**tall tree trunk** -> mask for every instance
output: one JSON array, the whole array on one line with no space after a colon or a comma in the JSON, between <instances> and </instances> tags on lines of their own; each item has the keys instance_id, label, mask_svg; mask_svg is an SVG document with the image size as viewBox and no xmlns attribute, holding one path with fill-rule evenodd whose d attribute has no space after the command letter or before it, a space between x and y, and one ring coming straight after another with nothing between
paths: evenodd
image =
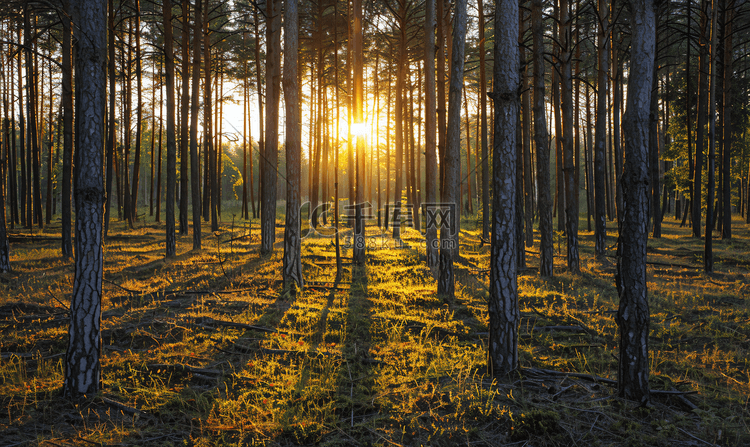
<instances>
[{"instance_id":1,"label":"tall tree trunk","mask_svg":"<svg viewBox=\"0 0 750 447\"><path fill-rule=\"evenodd\" d=\"M353 20L352 41L353 63L353 88L354 96L353 101L354 121L357 126L362 127L366 125L364 118L364 93L363 72L364 64L362 18L362 0L352 0ZM360 265L365 263L366 250L365 229L365 223L363 213L363 204L365 200L365 175L364 168L365 156L364 152L365 136L361 131L356 137L356 176L355 225L353 243L353 263Z\"/></svg>"},{"instance_id":2,"label":"tall tree trunk","mask_svg":"<svg viewBox=\"0 0 750 447\"><path fill-rule=\"evenodd\" d=\"M516 261L516 240L513 235L515 231L516 193L516 144L519 109L519 91L518 8L518 0L498 0L495 12L494 83L494 101L495 111L493 157L493 212L491 240L489 320L489 360L492 376L503 376L518 368L518 327L520 319L518 304ZM539 21L534 23L535 28L541 24L539 14L540 0L533 0L533 13ZM538 50L536 40L542 37L535 34L535 54ZM544 131L544 124L537 131L537 135ZM540 69L535 66L535 75Z\"/></svg>"},{"instance_id":3,"label":"tall tree trunk","mask_svg":"<svg viewBox=\"0 0 750 447\"><path fill-rule=\"evenodd\" d=\"M167 115L166 122L167 144L167 186L165 207L166 223L166 257L173 257L176 253L175 230L175 215L174 211L177 176L176 171L176 161L175 108L175 76L171 3L163 7L165 67L166 83L166 109ZM161 167L161 150L159 156L159 164ZM159 169L159 178L161 175L161 169Z\"/></svg>"},{"instance_id":4,"label":"tall tree trunk","mask_svg":"<svg viewBox=\"0 0 750 447\"><path fill-rule=\"evenodd\" d=\"M248 203L248 190L247 159L248 152L247 148L248 138L249 118L248 114L249 106L249 90L248 86L249 76L247 62L247 57L243 61L243 136L242 143L243 163L241 176L243 184L242 187L242 205L241 212L243 219L249 220ZM243 46L247 48L247 40L248 32L243 32ZM252 161L252 140L250 140L251 159Z\"/></svg>"},{"instance_id":5,"label":"tall tree trunk","mask_svg":"<svg viewBox=\"0 0 750 447\"><path fill-rule=\"evenodd\" d=\"M191 173L191 187L193 218L193 250L201 250L201 206L200 173L198 147L198 128L199 98L201 63L201 51L203 30L202 19L202 0L196 0L195 9L195 19L193 37L192 97L191 101L190 124L190 151Z\"/></svg>"},{"instance_id":6,"label":"tall tree trunk","mask_svg":"<svg viewBox=\"0 0 750 447\"><path fill-rule=\"evenodd\" d=\"M710 47L709 80L710 84L708 98L710 106L708 115L709 125L708 140L709 138L707 175L708 173L707 185L706 226L705 235L704 268L706 272L713 272L713 266L714 262L712 248L714 217L715 181L715 158L716 136L716 85L718 78L716 74L718 49L718 1L713 1L711 9L711 21L710 30L711 36Z\"/></svg>"},{"instance_id":7,"label":"tall tree trunk","mask_svg":"<svg viewBox=\"0 0 750 447\"><path fill-rule=\"evenodd\" d=\"M693 180L693 203L692 214L693 236L699 238L701 237L701 233L700 226L702 210L702 180L704 141L705 129L707 117L708 100L707 96L709 87L708 78L709 65L708 58L708 43L710 28L708 23L710 11L709 0L702 0L701 15L701 31L699 47L699 91L697 117L697 124L695 146L695 156Z\"/></svg>"},{"instance_id":8,"label":"tall tree trunk","mask_svg":"<svg viewBox=\"0 0 750 447\"><path fill-rule=\"evenodd\" d=\"M284 65L283 82L286 110L286 132L285 132L287 195L284 243L283 271L284 289L294 292L294 288L303 286L301 262L300 204L301 136L298 72L298 0L285 0L284 11Z\"/></svg>"},{"instance_id":9,"label":"tall tree trunk","mask_svg":"<svg viewBox=\"0 0 750 447\"><path fill-rule=\"evenodd\" d=\"M579 211L578 204L578 191L576 187L575 175L576 169L573 136L573 98L572 75L572 32L570 8L568 0L561 0L560 6L561 18L560 38L561 46L561 90L562 126L563 167L565 190L565 203L567 247L567 259L568 269L574 273L579 273L578 230Z\"/></svg>"},{"instance_id":10,"label":"tall tree trunk","mask_svg":"<svg viewBox=\"0 0 750 447\"><path fill-rule=\"evenodd\" d=\"M489 173L489 154L488 149L486 91L487 93L485 59L486 59L485 50L484 13L483 0L478 0L479 20L479 29L480 91L479 97L480 101L481 128L482 176L482 236L485 240L489 238L490 224Z\"/></svg>"},{"instance_id":11,"label":"tall tree trunk","mask_svg":"<svg viewBox=\"0 0 750 447\"><path fill-rule=\"evenodd\" d=\"M61 98L63 111L63 154L62 177L62 238L62 256L68 258L73 257L72 236L72 206L71 199L73 147L73 90L72 81L73 77L72 46L72 32L70 18L72 4L71 0L67 0L64 5L67 14L61 18L63 27L62 64L62 94ZM111 191L112 161L114 154L115 126L114 111L115 82L114 65L114 44L110 50L109 68L110 72L110 91L109 130L107 151L108 155L107 178L108 191ZM110 25L110 43L114 40L113 24L114 20L114 13L111 9L109 21ZM105 210L105 236L109 221L109 205L111 201L107 199ZM110 0L110 9L112 0Z\"/></svg>"},{"instance_id":12,"label":"tall tree trunk","mask_svg":"<svg viewBox=\"0 0 750 447\"><path fill-rule=\"evenodd\" d=\"M524 205L525 232L525 247L533 247L533 224L534 208L533 203L534 191L533 193L534 186L532 174L533 169L532 165L531 146L531 87L529 84L528 67L529 63L526 56L525 45L521 45L519 40L520 59L524 65L521 74L523 108L522 106L523 166L523 187L525 206ZM519 25L523 30L520 34L521 40L530 26L530 22L524 11L521 16L523 20ZM516 186L521 189L521 184Z\"/></svg>"},{"instance_id":13,"label":"tall tree trunk","mask_svg":"<svg viewBox=\"0 0 750 447\"><path fill-rule=\"evenodd\" d=\"M404 119L404 105L403 97L406 72L407 52L406 29L405 24L402 22L399 28L398 54L397 65L397 74L395 90L395 149L396 153L395 160L395 177L394 200L395 206L392 217L393 229L393 238L399 241L401 232L400 225L401 201L402 197L403 183L404 143L404 131L403 127ZM406 19L406 4L405 0L399 1L399 18Z\"/></svg>"},{"instance_id":14,"label":"tall tree trunk","mask_svg":"<svg viewBox=\"0 0 750 447\"><path fill-rule=\"evenodd\" d=\"M649 151L650 189L651 195L650 199L651 207L650 206L653 225L653 238L661 238L661 228L662 212L659 201L659 146L658 123L659 118L658 113L658 85L657 81L658 71L658 66L654 63L654 71L652 79L651 100L649 119Z\"/></svg>"},{"instance_id":15,"label":"tall tree trunk","mask_svg":"<svg viewBox=\"0 0 750 447\"><path fill-rule=\"evenodd\" d=\"M262 183L261 222L261 253L270 253L273 249L273 244L275 240L276 201L276 173L278 157L278 122L279 118L278 107L280 96L279 82L280 74L280 44L281 10L280 0L267 0L267 8L266 12L267 22L266 81L266 137L261 178Z\"/></svg>"},{"instance_id":16,"label":"tall tree trunk","mask_svg":"<svg viewBox=\"0 0 750 447\"><path fill-rule=\"evenodd\" d=\"M733 72L733 38L734 0L724 0L724 37L723 74L724 75L723 88L723 145L722 152L723 156L722 165L724 179L723 198L724 208L722 232L722 239L731 239L732 235L731 226L731 165L732 131L731 111L733 104L731 93L731 84ZM740 193L740 200L742 196Z\"/></svg>"},{"instance_id":17,"label":"tall tree trunk","mask_svg":"<svg viewBox=\"0 0 750 447\"><path fill-rule=\"evenodd\" d=\"M32 39L31 14L28 5L24 10L24 45L26 65L27 109L28 134L29 150L27 159L28 165L27 180L31 186L27 189L32 192L27 203L27 223L29 228L35 219L40 229L45 225L42 219L40 169L40 152L38 136L36 103L37 97L37 74L34 68L33 48L36 48L35 39ZM33 206L33 217L31 212Z\"/></svg>"},{"instance_id":18,"label":"tall tree trunk","mask_svg":"<svg viewBox=\"0 0 750 447\"><path fill-rule=\"evenodd\" d=\"M425 11L425 98L425 170L426 207L433 206L437 200L438 172L436 151L437 147L435 73L435 0L426 0ZM439 262L437 226L428 221L426 225L426 255L428 267L437 267ZM480 63L484 59L480 52ZM481 0L480 1L480 16L481 18ZM480 34L483 32L480 25Z\"/></svg>"},{"instance_id":19,"label":"tall tree trunk","mask_svg":"<svg viewBox=\"0 0 750 447\"><path fill-rule=\"evenodd\" d=\"M594 154L594 185L595 207L595 252L597 257L604 257L606 248L606 203L605 190L606 186L605 167L606 159L605 155L606 149L607 125L607 99L610 43L609 34L609 0L598 0L599 25L598 30L598 62L597 99Z\"/></svg>"},{"instance_id":20,"label":"tall tree trunk","mask_svg":"<svg viewBox=\"0 0 750 447\"><path fill-rule=\"evenodd\" d=\"M211 232L219 231L218 220L219 185L218 174L218 158L219 148L214 146L213 111L213 104L211 86L212 82L211 77L212 66L211 53L211 43L209 23L209 1L206 1L206 5L204 11L204 67L204 144L205 150L208 156L208 177L210 193L210 202Z\"/></svg>"},{"instance_id":21,"label":"tall tree trunk","mask_svg":"<svg viewBox=\"0 0 750 447\"><path fill-rule=\"evenodd\" d=\"M464 77L465 41L467 21L467 0L456 0L453 27L453 41L452 45L450 74L447 137L444 161L444 184L442 202L450 207L447 225L441 225L440 238L440 268L438 282L438 292L452 300L455 295L455 286L453 266L453 258L458 255L458 234L460 211L459 205L460 197L461 166L460 155L460 125L461 99ZM513 37L517 40L517 28ZM517 63L517 55L513 63Z\"/></svg>"},{"instance_id":22,"label":"tall tree trunk","mask_svg":"<svg viewBox=\"0 0 750 447\"><path fill-rule=\"evenodd\" d=\"M19 118L19 146L18 150L19 154L20 172L20 205L21 223L26 228L31 228L30 210L28 209L27 200L30 194L27 186L26 155L26 137L24 105L23 78L22 72L23 64L23 52L18 50L18 70L17 74L18 82L18 106L19 110L18 114ZM19 23L18 34L19 43L22 38L23 27Z\"/></svg>"},{"instance_id":23,"label":"tall tree trunk","mask_svg":"<svg viewBox=\"0 0 750 447\"><path fill-rule=\"evenodd\" d=\"M260 40L259 21L258 8L253 8L254 26L255 35L256 39L254 48L254 52L256 68L256 79L258 96L259 126L258 149L259 155L259 191L257 207L253 207L253 218L256 218L260 208L263 196L262 183L262 171L265 162L263 158L265 152L264 111L263 88L260 52ZM251 172L251 184L252 182L252 170Z\"/></svg>"},{"instance_id":24,"label":"tall tree trunk","mask_svg":"<svg viewBox=\"0 0 750 447\"><path fill-rule=\"evenodd\" d=\"M136 73L136 96L137 96L135 153L133 163L133 176L131 184L131 190L130 209L131 217L129 221L136 222L138 217L137 209L140 174L141 144L143 112L142 89L142 72L141 49L141 15L140 0L135 0L136 15L135 16L135 34L136 44L135 51Z\"/></svg>"},{"instance_id":25,"label":"tall tree trunk","mask_svg":"<svg viewBox=\"0 0 750 447\"><path fill-rule=\"evenodd\" d=\"M533 45L534 121L534 134L537 157L538 201L540 241L540 263L539 272L542 277L552 277L554 264L553 253L552 204L550 192L550 150L548 144L548 136L545 112L544 43L544 25L542 19L542 0L532 0L531 4Z\"/></svg>"},{"instance_id":26,"label":"tall tree trunk","mask_svg":"<svg viewBox=\"0 0 750 447\"><path fill-rule=\"evenodd\" d=\"M632 10L632 26L631 69L626 111L623 121L623 128L625 139L625 163L623 177L624 212L620 224L620 235L618 244L616 281L620 302L616 319L620 333L620 352L618 374L618 391L620 396L646 405L649 401L649 364L648 347L649 325L649 308L647 299L646 260L648 201L648 146L650 101L656 40L655 13L652 0L633 0L631 4Z\"/></svg>"},{"instance_id":27,"label":"tall tree trunk","mask_svg":"<svg viewBox=\"0 0 750 447\"><path fill-rule=\"evenodd\" d=\"M103 144L105 140L104 118L106 89L107 40L107 11L105 2L91 0L80 0L72 4L72 16L76 38L76 73L86 73L77 79L76 85L77 113L75 198L76 202L76 249L74 286L70 307L71 318L69 343L66 357L63 393L66 397L77 400L86 395L95 395L101 388L101 368L100 364L101 348L101 310L103 265L102 232L104 196L103 173Z\"/></svg>"},{"instance_id":28,"label":"tall tree trunk","mask_svg":"<svg viewBox=\"0 0 750 447\"><path fill-rule=\"evenodd\" d=\"M190 136L188 123L190 103L190 34L189 18L190 14L190 8L188 0L182 0L181 37L181 48L182 52L181 73L182 77L180 125L180 211L179 219L180 223L179 229L180 235L188 235L188 168L190 164L189 148L190 144Z\"/></svg>"}]
</instances>

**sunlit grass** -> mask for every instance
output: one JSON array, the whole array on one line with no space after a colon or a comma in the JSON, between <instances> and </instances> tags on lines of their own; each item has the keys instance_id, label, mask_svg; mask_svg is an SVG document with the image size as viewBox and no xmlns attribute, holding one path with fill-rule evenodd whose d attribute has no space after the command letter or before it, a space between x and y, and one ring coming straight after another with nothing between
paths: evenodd
<instances>
[{"instance_id":1,"label":"sunlit grass","mask_svg":"<svg viewBox=\"0 0 750 447\"><path fill-rule=\"evenodd\" d=\"M296 297L282 294L281 263L283 228L278 228L275 254L260 256L257 223L224 222L216 235L204 227L203 250L193 252L191 236L178 238L176 259L163 260L163 225L140 222L133 231L115 222L105 249L102 368L104 391L100 396L78 405L60 400L67 335L65 308L72 290L73 262L60 259L56 241L11 244L14 272L0 276L1 343L0 388L0 438L16 442L73 444L170 445L351 445L499 445L516 442L532 445L678 445L698 439L723 445L746 445L750 440L748 425L750 312L748 306L748 230L735 220L735 240L716 243L716 274L701 273L702 242L667 218L662 240L650 240L648 278L651 313L651 388L699 392L685 397L699 409L693 411L676 397L654 396L651 409L641 410L614 397L614 387L571 377L535 375L529 368L553 369L616 379L618 347L617 294L614 285L614 259L596 260L593 256L593 233L581 231L582 274L565 273L564 257L555 257L555 277L545 281L536 274L538 244L527 250L528 270L519 274L520 346L521 375L493 379L487 370L487 316L489 247L481 242L477 217L462 220L462 257L456 262L457 290L455 301L438 296L432 273L424 264L423 236L410 228L403 231L404 248L396 249L389 232L367 228L372 241L366 267L354 267L345 241L351 230L341 229L344 261L341 283L335 283L334 238L322 235L303 240L303 268L308 287ZM549 327L575 327L581 330L553 330ZM610 234L607 245L613 246L617 238ZM44 234L56 235L54 226Z\"/></svg>"}]
</instances>

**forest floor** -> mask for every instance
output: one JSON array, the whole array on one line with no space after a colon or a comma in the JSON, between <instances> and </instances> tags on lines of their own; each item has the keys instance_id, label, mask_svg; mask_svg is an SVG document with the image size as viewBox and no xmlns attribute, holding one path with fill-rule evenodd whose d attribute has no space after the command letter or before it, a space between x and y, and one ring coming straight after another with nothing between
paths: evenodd
<instances>
[{"instance_id":1,"label":"forest floor","mask_svg":"<svg viewBox=\"0 0 750 447\"><path fill-rule=\"evenodd\" d=\"M544 281L537 275L538 245L527 250L528 268L519 274L520 334L520 371L511 377L493 379L487 372L488 247L480 242L476 218L463 221L456 300L442 300L425 262L420 233L406 229L401 249L372 227L366 267L351 267L351 250L345 250L343 279L336 283L333 238L321 236L303 240L303 268L308 287L295 298L282 294L281 262L283 229L279 224L274 254L259 255L258 223L225 222L216 234L204 227L203 251L192 251L192 236L179 236L176 259L163 260L163 224L140 221L132 231L115 222L105 245L102 362L103 392L80 403L70 403L61 398L68 323L67 308L72 291L74 264L59 256L59 221L42 231L11 230L12 272L0 275L0 412L0 446L118 445L123 446L208 445L547 446L750 446L750 228L736 217L731 241L715 240L715 274L702 272L703 243L668 217L661 240L648 240L652 403L646 409L616 397L618 329L614 319L618 302L614 283L615 259L594 260L592 231L581 231L581 275L567 274L564 262L565 241L556 241L555 277ZM613 256L616 237L606 239Z\"/></svg>"}]
</instances>

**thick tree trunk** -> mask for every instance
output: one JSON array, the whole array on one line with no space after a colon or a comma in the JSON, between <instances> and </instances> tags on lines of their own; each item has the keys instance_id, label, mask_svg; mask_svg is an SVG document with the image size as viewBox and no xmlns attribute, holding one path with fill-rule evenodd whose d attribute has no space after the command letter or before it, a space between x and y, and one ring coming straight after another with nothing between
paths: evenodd
<instances>
[{"instance_id":1,"label":"thick tree trunk","mask_svg":"<svg viewBox=\"0 0 750 447\"><path fill-rule=\"evenodd\" d=\"M303 286L302 270L301 266L300 201L301 142L300 107L298 76L298 0L286 0L284 11L284 66L283 81L286 110L286 129L285 133L287 194L283 266L283 274L284 288L294 293L295 289Z\"/></svg>"},{"instance_id":2,"label":"thick tree trunk","mask_svg":"<svg viewBox=\"0 0 750 447\"><path fill-rule=\"evenodd\" d=\"M631 4L633 16L630 83L628 89L627 108L623 121L625 148L625 163L623 177L624 212L620 224L620 234L618 246L616 283L620 299L620 304L616 319L620 330L620 352L618 374L618 390L620 396L646 405L649 401L649 359L648 355L649 311L647 296L646 259L649 175L648 170L649 118L656 34L654 9L652 0L633 0Z\"/></svg>"},{"instance_id":3,"label":"thick tree trunk","mask_svg":"<svg viewBox=\"0 0 750 447\"><path fill-rule=\"evenodd\" d=\"M106 98L107 30L107 12L106 3L92 0L80 0L72 4L72 14L76 39L76 73L86 74L77 78L76 91L78 115L76 130L76 170L75 189L76 211L76 249L74 285L70 308L71 323L69 333L69 343L66 356L63 392L66 397L76 399L97 393L101 387L101 335L100 331L103 263L102 232L104 196L103 173L103 144L105 140L104 115Z\"/></svg>"},{"instance_id":4,"label":"thick tree trunk","mask_svg":"<svg viewBox=\"0 0 750 447\"><path fill-rule=\"evenodd\" d=\"M520 319L518 304L516 257L515 218L516 206L516 144L519 108L519 91L518 8L518 0L499 0L495 11L494 86L493 96L495 111L493 155L493 211L491 241L489 320L489 360L492 376L504 375L518 368L518 327ZM532 14L538 13L539 1L535 0Z\"/></svg>"},{"instance_id":5,"label":"thick tree trunk","mask_svg":"<svg viewBox=\"0 0 750 447\"><path fill-rule=\"evenodd\" d=\"M461 100L464 77L464 56L467 19L467 0L456 0L453 27L453 39L451 57L448 110L447 141L443 162L444 168L444 181L443 196L440 201L449 207L448 223L441 226L440 237L440 250L438 288L438 292L452 300L455 294L455 286L453 266L453 258L458 255L458 234L460 211L460 190L461 172L460 149L460 124ZM517 29L513 38L517 39ZM514 63L518 64L517 55Z\"/></svg>"},{"instance_id":6,"label":"thick tree trunk","mask_svg":"<svg viewBox=\"0 0 750 447\"><path fill-rule=\"evenodd\" d=\"M554 264L553 253L552 202L550 192L550 154L545 110L544 47L544 25L542 19L542 0L532 0L531 4L533 45L534 123L534 134L537 157L538 201L540 241L540 263L539 272L542 277L552 277Z\"/></svg>"},{"instance_id":7,"label":"thick tree trunk","mask_svg":"<svg viewBox=\"0 0 750 447\"><path fill-rule=\"evenodd\" d=\"M166 257L173 257L176 253L175 230L175 213L174 213L176 185L177 178L176 173L176 154L175 117L175 75L173 41L171 5L166 5L163 9L166 82L166 109L167 115L166 122L167 144L167 175L166 208L165 212L166 218ZM159 160L161 162L161 150ZM159 178L161 173L159 168Z\"/></svg>"},{"instance_id":8,"label":"thick tree trunk","mask_svg":"<svg viewBox=\"0 0 750 447\"><path fill-rule=\"evenodd\" d=\"M599 17L598 40L598 63L597 100L594 153L594 191L595 205L594 209L595 219L595 252L597 257L604 257L606 248L606 194L605 159L607 130L607 98L610 42L609 35L609 0L598 0Z\"/></svg>"},{"instance_id":9,"label":"thick tree trunk","mask_svg":"<svg viewBox=\"0 0 750 447\"><path fill-rule=\"evenodd\" d=\"M266 81L266 137L261 178L262 184L261 207L261 253L272 253L275 238L276 204L277 190L276 186L278 153L278 125L279 115L278 107L280 96L279 84L281 71L280 64L280 50L281 6L278 0L267 0L267 8L266 12L267 22Z\"/></svg>"}]
</instances>

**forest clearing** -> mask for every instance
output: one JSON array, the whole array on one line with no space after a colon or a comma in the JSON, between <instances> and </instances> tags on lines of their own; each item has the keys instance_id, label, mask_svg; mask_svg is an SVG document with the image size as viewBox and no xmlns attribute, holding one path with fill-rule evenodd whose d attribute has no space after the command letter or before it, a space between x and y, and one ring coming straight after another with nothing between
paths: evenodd
<instances>
[{"instance_id":1,"label":"forest clearing","mask_svg":"<svg viewBox=\"0 0 750 447\"><path fill-rule=\"evenodd\" d=\"M750 307L750 0L730 0L152 0L2 0L0 12L0 447L88 445L127 446L293 445L432 446L750 446Z\"/></svg>"},{"instance_id":2,"label":"forest clearing","mask_svg":"<svg viewBox=\"0 0 750 447\"><path fill-rule=\"evenodd\" d=\"M224 223L200 251L190 251L190 237L177 238L178 257L166 261L163 256L163 225L148 223L127 231L124 221L116 224L105 246L102 321L102 393L80 405L61 399L73 263L58 257L59 228L11 232L13 272L0 275L0 356L0 406L8 411L0 417L0 445L315 445L654 446L744 446L750 443L748 352L750 345L750 230L737 218L733 240L716 242L715 273L701 272L702 241L689 237L689 229L667 217L662 239L648 241L652 406L640 410L635 403L616 397L617 329L614 319L618 300L613 277L614 263L594 259L593 232L581 231L581 274L570 275L556 243L555 277L545 280L532 268L519 272L520 371L494 381L487 371L488 246L481 244L476 218L462 220L461 257L456 263L457 291L454 301L439 299L432 275L424 263L423 236L414 230L404 230L405 247L385 249L370 249L364 267L351 266L351 250L344 250L344 276L336 283L334 246L330 237L306 238L301 246L306 289L295 298L283 294L280 253L260 256L257 225ZM527 265L535 267L539 261L534 248L527 251Z\"/></svg>"}]
</instances>

